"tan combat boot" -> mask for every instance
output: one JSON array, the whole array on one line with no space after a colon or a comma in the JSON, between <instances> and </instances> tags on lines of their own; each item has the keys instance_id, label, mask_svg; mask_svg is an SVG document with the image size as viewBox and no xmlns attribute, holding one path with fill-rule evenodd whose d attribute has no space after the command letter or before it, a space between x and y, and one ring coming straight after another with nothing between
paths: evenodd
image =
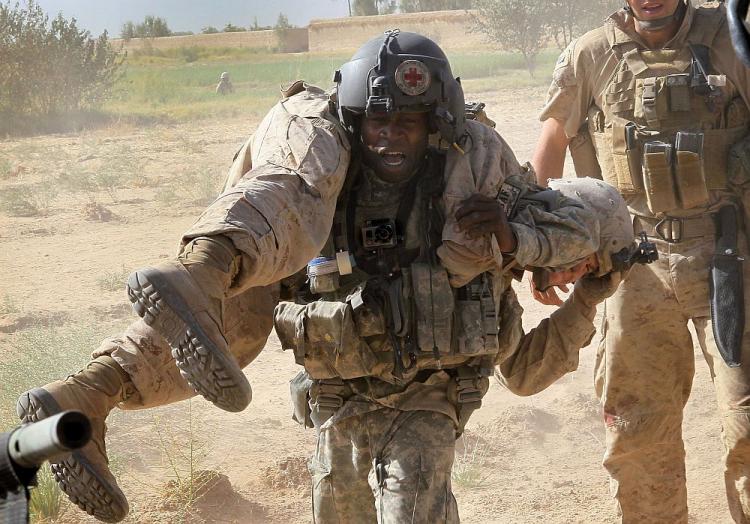
<instances>
[{"instance_id":1,"label":"tan combat boot","mask_svg":"<svg viewBox=\"0 0 750 524\"><path fill-rule=\"evenodd\" d=\"M134 389L126 372L110 356L102 356L90 362L85 369L65 379L22 393L17 404L17 413L24 423L38 421L66 410L77 410L90 417L92 428L91 442L58 462L51 462L53 474L61 490L80 508L104 522L118 522L125 518L129 509L127 500L109 469L105 443L106 426L105 419L114 406L125 399Z\"/></svg>"},{"instance_id":2,"label":"tan combat boot","mask_svg":"<svg viewBox=\"0 0 750 524\"><path fill-rule=\"evenodd\" d=\"M252 395L250 385L234 357L230 353L228 344L222 333L221 309L223 300L239 267L239 254L230 241L222 237L200 237L191 241L176 260L138 270L131 274L127 283L128 296L136 313L168 341L172 349L172 355L181 374L193 389L220 408L232 412L242 411L250 402Z\"/></svg>"}]
</instances>

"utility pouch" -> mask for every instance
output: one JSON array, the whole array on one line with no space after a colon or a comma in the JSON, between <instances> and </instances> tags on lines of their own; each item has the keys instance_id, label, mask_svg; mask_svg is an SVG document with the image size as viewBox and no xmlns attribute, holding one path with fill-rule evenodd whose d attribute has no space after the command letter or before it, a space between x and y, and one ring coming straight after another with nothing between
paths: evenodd
<instances>
[{"instance_id":1,"label":"utility pouch","mask_svg":"<svg viewBox=\"0 0 750 524\"><path fill-rule=\"evenodd\" d=\"M636 80L635 97L634 118L646 120L650 128L657 129L660 127L659 121L668 115L669 111L668 97L666 96L665 83L666 78L662 77L650 77Z\"/></svg>"},{"instance_id":2,"label":"utility pouch","mask_svg":"<svg viewBox=\"0 0 750 524\"><path fill-rule=\"evenodd\" d=\"M675 143L676 156L675 169L675 176L681 207L685 209L689 209L706 204L709 198L703 164L703 133L698 133L679 131L676 136Z\"/></svg>"},{"instance_id":3,"label":"utility pouch","mask_svg":"<svg viewBox=\"0 0 750 524\"><path fill-rule=\"evenodd\" d=\"M461 326L457 329L457 349L460 354L474 355L487 354L495 354L498 350L497 336L498 332L498 318L493 296L492 289L489 284L487 275L483 274L475 278L468 284L458 289L456 303L457 313L456 317Z\"/></svg>"},{"instance_id":4,"label":"utility pouch","mask_svg":"<svg viewBox=\"0 0 750 524\"><path fill-rule=\"evenodd\" d=\"M719 352L729 367L740 367L745 317L744 312L743 259L738 256L737 247L738 222L736 209L732 206L724 206L714 216L716 231L715 253L712 260L709 285L710 289L710 306L713 332Z\"/></svg>"},{"instance_id":5,"label":"utility pouch","mask_svg":"<svg viewBox=\"0 0 750 524\"><path fill-rule=\"evenodd\" d=\"M417 343L421 351L433 353L436 348L441 354L449 354L451 350L454 304L455 298L445 269L440 266L432 266L426 263L413 263L410 267L417 333Z\"/></svg>"},{"instance_id":6,"label":"utility pouch","mask_svg":"<svg viewBox=\"0 0 750 524\"><path fill-rule=\"evenodd\" d=\"M300 371L294 378L290 380L290 394L293 408L292 419L296 422L308 428L314 427L313 423L310 417L311 412L309 400L310 400L310 390L313 384L312 380L306 371Z\"/></svg>"},{"instance_id":7,"label":"utility pouch","mask_svg":"<svg viewBox=\"0 0 750 524\"><path fill-rule=\"evenodd\" d=\"M353 316L357 331L361 337L367 337L386 334L387 325L384 313L384 302L383 298L378 291L373 289L372 282L370 281L359 285L348 295L347 300L351 305L353 312Z\"/></svg>"},{"instance_id":8,"label":"utility pouch","mask_svg":"<svg viewBox=\"0 0 750 524\"><path fill-rule=\"evenodd\" d=\"M671 144L659 141L649 141L644 144L643 164L644 172L644 183L648 207L652 213L666 212L678 207L673 178L672 168L673 156L673 148Z\"/></svg>"},{"instance_id":9,"label":"utility pouch","mask_svg":"<svg viewBox=\"0 0 750 524\"><path fill-rule=\"evenodd\" d=\"M338 377L346 379L372 375L381 371L382 365L368 345L358 334L353 318L353 312L349 302L317 301L306 305L283 302L277 305L274 314L274 326L283 349L293 349L296 363L303 365L312 379L324 379Z\"/></svg>"},{"instance_id":10,"label":"utility pouch","mask_svg":"<svg viewBox=\"0 0 750 524\"><path fill-rule=\"evenodd\" d=\"M669 90L669 106L671 112L682 112L691 110L690 97L690 74L683 73L681 74L674 74L666 76L666 84Z\"/></svg>"},{"instance_id":11,"label":"utility pouch","mask_svg":"<svg viewBox=\"0 0 750 524\"><path fill-rule=\"evenodd\" d=\"M643 178L641 162L641 150L637 135L637 127L635 123L629 122L624 125L614 124L612 128L612 156L616 178L616 187L625 194L637 193L643 191Z\"/></svg>"}]
</instances>

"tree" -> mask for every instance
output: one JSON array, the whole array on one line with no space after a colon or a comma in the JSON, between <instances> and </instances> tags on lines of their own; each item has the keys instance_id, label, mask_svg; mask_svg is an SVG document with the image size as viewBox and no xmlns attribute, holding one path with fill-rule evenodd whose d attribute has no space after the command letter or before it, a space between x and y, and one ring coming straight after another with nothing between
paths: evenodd
<instances>
[{"instance_id":1,"label":"tree","mask_svg":"<svg viewBox=\"0 0 750 524\"><path fill-rule=\"evenodd\" d=\"M227 23L223 29L223 32L227 33L232 32L243 32L247 30L245 28L240 26L236 26L231 23Z\"/></svg>"},{"instance_id":2,"label":"tree","mask_svg":"<svg viewBox=\"0 0 750 524\"><path fill-rule=\"evenodd\" d=\"M472 0L399 0L399 10L404 13L437 11L442 10L455 10L472 9Z\"/></svg>"},{"instance_id":3,"label":"tree","mask_svg":"<svg viewBox=\"0 0 750 524\"><path fill-rule=\"evenodd\" d=\"M274 28L279 44L279 51L284 52L289 49L289 37L290 29L295 28L289 21L286 15L280 12L277 19L277 22Z\"/></svg>"},{"instance_id":4,"label":"tree","mask_svg":"<svg viewBox=\"0 0 750 524\"><path fill-rule=\"evenodd\" d=\"M152 38L170 36L173 34L169 28L166 21L162 18L149 15L145 17L143 22L135 25L132 21L128 21L123 24L121 31L121 36L123 39L140 38Z\"/></svg>"},{"instance_id":5,"label":"tree","mask_svg":"<svg viewBox=\"0 0 750 524\"><path fill-rule=\"evenodd\" d=\"M473 21L473 29L485 34L490 41L505 49L519 52L524 58L528 72L533 78L536 67L536 58L542 46L542 40L548 15L545 3L533 0L474 0L474 6L477 11Z\"/></svg>"},{"instance_id":6,"label":"tree","mask_svg":"<svg viewBox=\"0 0 750 524\"><path fill-rule=\"evenodd\" d=\"M623 6L621 0L545 0L549 14L547 25L558 47L563 50L575 37L602 25L607 16Z\"/></svg>"},{"instance_id":7,"label":"tree","mask_svg":"<svg viewBox=\"0 0 750 524\"><path fill-rule=\"evenodd\" d=\"M389 14L395 12L397 5L395 0L352 0L352 14L355 16L366 16L384 14Z\"/></svg>"},{"instance_id":8,"label":"tree","mask_svg":"<svg viewBox=\"0 0 750 524\"><path fill-rule=\"evenodd\" d=\"M136 31L135 24L131 21L126 21L122 26L120 35L122 39L129 40L136 37Z\"/></svg>"},{"instance_id":9,"label":"tree","mask_svg":"<svg viewBox=\"0 0 750 524\"><path fill-rule=\"evenodd\" d=\"M51 21L35 1L31 0L23 7L0 4L0 75L0 127L11 126L14 119L37 116L62 115L75 110L98 107L109 95L113 85L118 78L124 56L113 50L106 31L96 39L87 31L78 28L75 19L66 19L60 14Z\"/></svg>"},{"instance_id":10,"label":"tree","mask_svg":"<svg viewBox=\"0 0 750 524\"><path fill-rule=\"evenodd\" d=\"M136 26L136 32L140 38L151 38L171 36L172 32L169 28L166 21L162 18L149 15L144 18L144 21Z\"/></svg>"},{"instance_id":11,"label":"tree","mask_svg":"<svg viewBox=\"0 0 750 524\"><path fill-rule=\"evenodd\" d=\"M204 34L214 34L219 33L219 30L215 27L211 26L207 26L202 28L201 33Z\"/></svg>"}]
</instances>

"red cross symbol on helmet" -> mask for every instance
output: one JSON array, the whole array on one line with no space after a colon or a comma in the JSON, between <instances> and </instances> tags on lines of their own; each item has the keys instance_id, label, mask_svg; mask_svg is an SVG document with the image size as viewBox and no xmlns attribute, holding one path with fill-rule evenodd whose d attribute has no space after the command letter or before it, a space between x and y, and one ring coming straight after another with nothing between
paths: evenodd
<instances>
[{"instance_id":1,"label":"red cross symbol on helmet","mask_svg":"<svg viewBox=\"0 0 750 524\"><path fill-rule=\"evenodd\" d=\"M395 75L395 81L398 88L407 95L414 96L423 94L429 88L431 79L429 70L423 62L416 60L405 60L396 68Z\"/></svg>"}]
</instances>

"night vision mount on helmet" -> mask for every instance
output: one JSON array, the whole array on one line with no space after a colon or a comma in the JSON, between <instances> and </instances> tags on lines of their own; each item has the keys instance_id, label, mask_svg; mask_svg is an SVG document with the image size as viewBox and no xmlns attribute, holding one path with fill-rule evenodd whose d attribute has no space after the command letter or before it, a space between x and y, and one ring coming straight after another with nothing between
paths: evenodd
<instances>
[{"instance_id":1,"label":"night vision mount on helmet","mask_svg":"<svg viewBox=\"0 0 750 524\"><path fill-rule=\"evenodd\" d=\"M428 38L418 34L394 29L385 32L384 37L377 37L367 42L335 73L334 81L337 85L337 108L340 120L350 132L355 132L358 117L378 113L387 113L399 111L424 111L430 113L431 132L438 132L443 140L449 144L457 143L464 132L464 94L459 79L453 77L447 57L438 45Z\"/></svg>"}]
</instances>

